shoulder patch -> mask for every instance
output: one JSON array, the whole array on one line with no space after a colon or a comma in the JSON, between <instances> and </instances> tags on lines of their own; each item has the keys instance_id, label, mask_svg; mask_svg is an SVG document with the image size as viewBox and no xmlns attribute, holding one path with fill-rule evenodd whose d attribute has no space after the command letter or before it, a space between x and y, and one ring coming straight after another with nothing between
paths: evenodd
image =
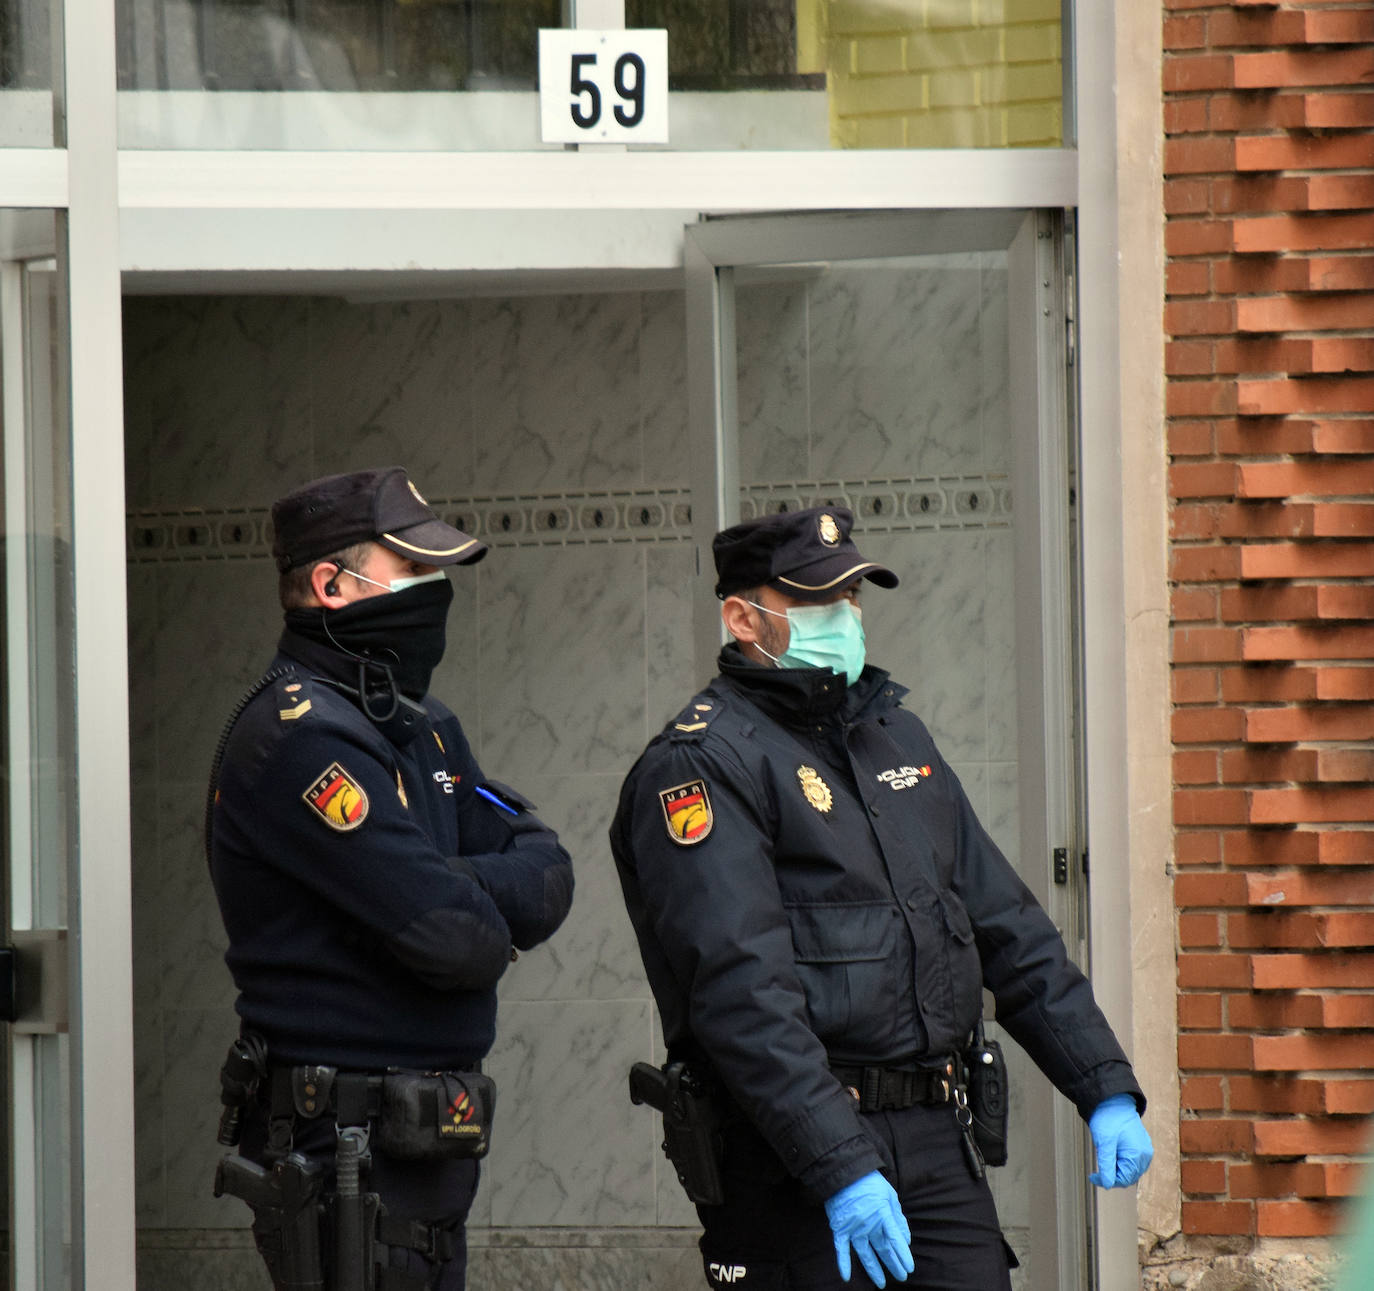
<instances>
[{"instance_id":1,"label":"shoulder patch","mask_svg":"<svg viewBox=\"0 0 1374 1291\"><path fill-rule=\"evenodd\" d=\"M704 695L699 695L669 724L668 733L673 739L680 739L685 736L699 738L701 733L707 730L710 724L721 710L718 702Z\"/></svg>"},{"instance_id":2,"label":"shoulder patch","mask_svg":"<svg viewBox=\"0 0 1374 1291\"><path fill-rule=\"evenodd\" d=\"M670 837L679 844L692 845L703 841L709 834L713 826L713 813L705 781L698 779L658 792L666 826Z\"/></svg>"},{"instance_id":3,"label":"shoulder patch","mask_svg":"<svg viewBox=\"0 0 1374 1291\"><path fill-rule=\"evenodd\" d=\"M362 824L369 812L369 799L360 784L344 770L338 762L334 762L304 791L303 799L331 828L341 832L351 831Z\"/></svg>"}]
</instances>

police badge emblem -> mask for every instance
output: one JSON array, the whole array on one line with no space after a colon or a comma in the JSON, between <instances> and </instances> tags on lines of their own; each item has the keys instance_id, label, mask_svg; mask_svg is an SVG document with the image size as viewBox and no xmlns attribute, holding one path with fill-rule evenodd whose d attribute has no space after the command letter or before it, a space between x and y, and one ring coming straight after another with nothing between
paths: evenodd
<instances>
[{"instance_id":1,"label":"police badge emblem","mask_svg":"<svg viewBox=\"0 0 1374 1291\"><path fill-rule=\"evenodd\" d=\"M301 797L331 828L341 832L353 830L363 823L369 811L369 800L365 791L337 762L333 762L311 785Z\"/></svg>"},{"instance_id":2,"label":"police badge emblem","mask_svg":"<svg viewBox=\"0 0 1374 1291\"><path fill-rule=\"evenodd\" d=\"M839 527L834 517L827 513L823 513L818 519L818 533L821 540L826 546L835 546L840 540L841 535Z\"/></svg>"},{"instance_id":3,"label":"police badge emblem","mask_svg":"<svg viewBox=\"0 0 1374 1291\"><path fill-rule=\"evenodd\" d=\"M669 836L678 844L691 845L703 841L713 827L713 814L704 780L695 780L660 792L659 796Z\"/></svg>"},{"instance_id":4,"label":"police badge emblem","mask_svg":"<svg viewBox=\"0 0 1374 1291\"><path fill-rule=\"evenodd\" d=\"M822 814L829 812L833 803L833 796L831 791L815 769L806 765L800 765L797 770L798 779L803 793L810 805Z\"/></svg>"}]
</instances>

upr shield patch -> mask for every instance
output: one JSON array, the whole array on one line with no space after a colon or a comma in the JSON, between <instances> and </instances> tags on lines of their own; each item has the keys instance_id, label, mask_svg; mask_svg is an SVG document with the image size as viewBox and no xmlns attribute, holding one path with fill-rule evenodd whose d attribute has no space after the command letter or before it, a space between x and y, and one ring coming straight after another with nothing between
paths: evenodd
<instances>
[{"instance_id":1,"label":"upr shield patch","mask_svg":"<svg viewBox=\"0 0 1374 1291\"><path fill-rule=\"evenodd\" d=\"M341 832L347 832L360 826L368 814L369 802L366 792L336 761L301 795L305 802L332 828Z\"/></svg>"},{"instance_id":2,"label":"upr shield patch","mask_svg":"<svg viewBox=\"0 0 1374 1291\"><path fill-rule=\"evenodd\" d=\"M705 783L700 779L659 792L666 826L670 837L679 844L690 845L703 841L709 834L713 825L713 814Z\"/></svg>"}]
</instances>

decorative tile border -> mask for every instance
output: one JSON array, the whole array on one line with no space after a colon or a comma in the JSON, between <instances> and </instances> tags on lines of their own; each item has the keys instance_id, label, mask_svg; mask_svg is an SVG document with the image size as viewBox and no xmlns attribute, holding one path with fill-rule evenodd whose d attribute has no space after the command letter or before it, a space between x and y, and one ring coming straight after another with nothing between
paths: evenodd
<instances>
[{"instance_id":1,"label":"decorative tile border","mask_svg":"<svg viewBox=\"0 0 1374 1291\"><path fill-rule=\"evenodd\" d=\"M558 546L608 542L679 542L691 539L691 509L688 489L597 491L485 496L460 499L431 499L431 506L447 521L493 546ZM802 482L744 487L741 494L741 518L817 505L845 505L855 513L857 532L1009 528L1012 521L1012 492L1006 477L959 477ZM127 520L127 558L134 563L156 563L269 558L272 540L269 509L216 510L188 509L131 511Z\"/></svg>"}]
</instances>

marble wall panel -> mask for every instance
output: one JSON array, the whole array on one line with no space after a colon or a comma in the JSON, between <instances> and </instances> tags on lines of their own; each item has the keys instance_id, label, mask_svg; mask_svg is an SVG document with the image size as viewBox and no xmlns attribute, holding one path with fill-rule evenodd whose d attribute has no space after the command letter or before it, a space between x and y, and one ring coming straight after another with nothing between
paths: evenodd
<instances>
[{"instance_id":1,"label":"marble wall panel","mask_svg":"<svg viewBox=\"0 0 1374 1291\"><path fill-rule=\"evenodd\" d=\"M986 602L985 622L987 695L987 756L994 760L1013 760L1019 757L1016 620L1015 537L1013 530L990 530L986 533L985 552Z\"/></svg>"},{"instance_id":2,"label":"marble wall panel","mask_svg":"<svg viewBox=\"0 0 1374 1291\"><path fill-rule=\"evenodd\" d=\"M195 777L203 788L225 719L236 701L261 674L271 660L281 628L281 612L277 601L275 569L265 561L166 564L159 567L158 630L153 654L156 680L157 744L160 773L163 777Z\"/></svg>"},{"instance_id":3,"label":"marble wall panel","mask_svg":"<svg viewBox=\"0 0 1374 1291\"><path fill-rule=\"evenodd\" d=\"M132 509L156 505L158 498L154 491L153 466L158 441L153 426L156 387L166 364L165 351L170 347L185 344L180 335L193 324L206 305L203 300L154 297L125 297L122 303L122 338L124 361L125 485L126 504Z\"/></svg>"},{"instance_id":4,"label":"marble wall panel","mask_svg":"<svg viewBox=\"0 0 1374 1291\"><path fill-rule=\"evenodd\" d=\"M987 767L988 795L987 814L981 820L989 834L1014 867L1019 868L1021 851L1020 826L1020 782L1016 763L990 763Z\"/></svg>"},{"instance_id":5,"label":"marble wall panel","mask_svg":"<svg viewBox=\"0 0 1374 1291\"><path fill-rule=\"evenodd\" d=\"M251 1221L246 1205L237 1199L213 1197L214 1168L226 1150L216 1141L220 1110L218 1073L230 1042L237 1033L237 1019L222 1009L165 1010L164 1015L164 1083L161 1100L164 1116L165 1225L170 1228L242 1228Z\"/></svg>"},{"instance_id":6,"label":"marble wall panel","mask_svg":"<svg viewBox=\"0 0 1374 1291\"><path fill-rule=\"evenodd\" d=\"M159 847L158 792L154 781L149 779L134 781L131 791L131 905L133 952L133 990L135 1011L153 1011L161 1004L162 976L161 946L164 908L162 900L163 883Z\"/></svg>"},{"instance_id":7,"label":"marble wall panel","mask_svg":"<svg viewBox=\"0 0 1374 1291\"><path fill-rule=\"evenodd\" d=\"M633 1118L625 1089L630 1063L642 1059L650 1006L646 999L619 1001L512 1001L506 1006L497 1043L486 1065L502 1091L487 1180L491 1195L491 1222L496 1226L561 1225L642 1226L654 1224L653 1154L656 1140L643 1118Z\"/></svg>"},{"instance_id":8,"label":"marble wall panel","mask_svg":"<svg viewBox=\"0 0 1374 1291\"><path fill-rule=\"evenodd\" d=\"M480 687L478 661L483 582L493 570L498 569L506 553L490 551L477 565L453 567L447 575L455 593L446 626L446 644L444 656L431 678L431 693L454 712L459 719L474 754L481 761Z\"/></svg>"},{"instance_id":9,"label":"marble wall panel","mask_svg":"<svg viewBox=\"0 0 1374 1291\"><path fill-rule=\"evenodd\" d=\"M655 545L645 549L646 577L646 658L647 668L644 743L655 735L709 679L696 671L692 640L692 598L695 581L696 547L689 543ZM714 660L709 671L714 673Z\"/></svg>"},{"instance_id":10,"label":"marble wall panel","mask_svg":"<svg viewBox=\"0 0 1374 1291\"><path fill-rule=\"evenodd\" d=\"M157 745L156 732L159 707L155 662L160 631L158 567L132 565L127 568L126 584L128 627L130 776L136 783L148 780L156 774Z\"/></svg>"},{"instance_id":11,"label":"marble wall panel","mask_svg":"<svg viewBox=\"0 0 1374 1291\"><path fill-rule=\"evenodd\" d=\"M472 301L471 371L482 375L471 384L478 489L505 492L633 485L641 479L642 455L638 357L639 297L633 293Z\"/></svg>"},{"instance_id":12,"label":"marble wall panel","mask_svg":"<svg viewBox=\"0 0 1374 1291\"><path fill-rule=\"evenodd\" d=\"M472 489L476 459L476 440L472 420L471 307L464 301L423 301L359 305L320 299L310 301L310 391L315 463L320 474L403 464L425 496L461 496Z\"/></svg>"},{"instance_id":13,"label":"marble wall panel","mask_svg":"<svg viewBox=\"0 0 1374 1291\"><path fill-rule=\"evenodd\" d=\"M977 529L863 535L860 550L895 571L901 579L900 587L891 591L874 587L864 593L865 629L871 661L887 669L897 681L911 689L905 705L923 717L943 755L950 761L982 761L987 753L987 624L986 533Z\"/></svg>"},{"instance_id":14,"label":"marble wall panel","mask_svg":"<svg viewBox=\"0 0 1374 1291\"><path fill-rule=\"evenodd\" d=\"M188 1287L200 1291L271 1291L271 1282L261 1259L253 1249L239 1246L227 1250L215 1245L171 1247L163 1246L150 1247L140 1244L137 1254L136 1283L140 1291L185 1291Z\"/></svg>"},{"instance_id":15,"label":"marble wall panel","mask_svg":"<svg viewBox=\"0 0 1374 1291\"><path fill-rule=\"evenodd\" d=\"M204 852L204 781L189 780L163 781L159 788L157 814L160 887L155 899L160 908L160 936L156 952L161 966L161 1006L165 1009L219 1009L230 1027L238 1025L232 1011L236 993L223 956L228 946Z\"/></svg>"},{"instance_id":16,"label":"marble wall panel","mask_svg":"<svg viewBox=\"0 0 1374 1291\"><path fill-rule=\"evenodd\" d=\"M705 1285L701 1257L694 1245L572 1247L560 1244L539 1249L509 1243L496 1246L475 1248L470 1257L469 1291L587 1291L680 1291Z\"/></svg>"},{"instance_id":17,"label":"marble wall panel","mask_svg":"<svg viewBox=\"0 0 1374 1291\"><path fill-rule=\"evenodd\" d=\"M282 481L299 482L312 474L307 327L309 304L304 298L217 297L168 300L161 306L173 316L160 321L161 343L141 351L143 381L148 397L147 431L152 443L150 501L156 505L243 506L268 504L282 492Z\"/></svg>"},{"instance_id":18,"label":"marble wall panel","mask_svg":"<svg viewBox=\"0 0 1374 1291\"><path fill-rule=\"evenodd\" d=\"M986 825L990 809L990 791L987 764L979 763L965 763L953 761L949 765L960 783L976 815Z\"/></svg>"},{"instance_id":19,"label":"marble wall panel","mask_svg":"<svg viewBox=\"0 0 1374 1291\"><path fill-rule=\"evenodd\" d=\"M641 750L644 721L644 561L637 545L597 545L504 550L499 564L483 583L480 633L481 743L484 771L515 783L533 773L622 772Z\"/></svg>"},{"instance_id":20,"label":"marble wall panel","mask_svg":"<svg viewBox=\"0 0 1374 1291\"><path fill-rule=\"evenodd\" d=\"M939 266L916 260L838 263L811 286L809 316L810 387L812 438L811 477L849 479L876 476L937 475L981 471L981 273L975 265Z\"/></svg>"},{"instance_id":21,"label":"marble wall panel","mask_svg":"<svg viewBox=\"0 0 1374 1291\"><path fill-rule=\"evenodd\" d=\"M737 368L737 411L739 446L739 479L746 484L786 482L805 472L810 450L808 407L808 282L793 280L740 285L735 291L735 325Z\"/></svg>"},{"instance_id":22,"label":"marble wall panel","mask_svg":"<svg viewBox=\"0 0 1374 1291\"><path fill-rule=\"evenodd\" d=\"M662 487L687 487L690 465L685 448L688 431L688 406L686 364L685 295L680 292L646 292L640 297L641 315L639 341L639 406L642 419L643 466L641 479L644 484Z\"/></svg>"},{"instance_id":23,"label":"marble wall panel","mask_svg":"<svg viewBox=\"0 0 1374 1291\"><path fill-rule=\"evenodd\" d=\"M982 367L981 410L984 469L990 473L1010 475L1013 461L1009 397L1009 344L1010 340L1008 302L1009 278L1006 253L987 253L982 257L980 334Z\"/></svg>"},{"instance_id":24,"label":"marble wall panel","mask_svg":"<svg viewBox=\"0 0 1374 1291\"><path fill-rule=\"evenodd\" d=\"M572 911L549 943L524 953L507 972L499 985L503 1009L508 1001L648 998L648 989L609 848L607 830L617 802L622 774L524 777L517 786L536 804L540 818L556 830L573 860L576 887Z\"/></svg>"},{"instance_id":25,"label":"marble wall panel","mask_svg":"<svg viewBox=\"0 0 1374 1291\"><path fill-rule=\"evenodd\" d=\"M163 1226L166 1216L165 1160L166 1154L165 1129L166 1120L164 1071L165 1067L162 1012L155 1008L140 1008L136 1001L133 1022L134 1065L135 1169L135 1218L138 1226Z\"/></svg>"}]
</instances>

